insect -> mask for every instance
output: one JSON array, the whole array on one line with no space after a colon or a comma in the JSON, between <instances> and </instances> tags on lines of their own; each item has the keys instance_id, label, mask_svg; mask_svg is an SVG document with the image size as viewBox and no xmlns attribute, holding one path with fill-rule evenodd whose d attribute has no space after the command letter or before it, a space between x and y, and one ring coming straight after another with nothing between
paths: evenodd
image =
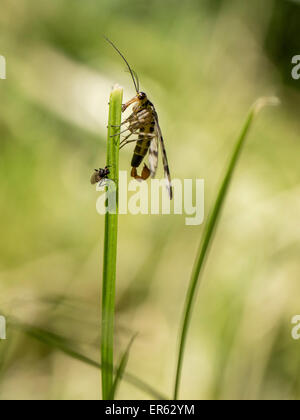
<instances>
[{"instance_id":1,"label":"insect","mask_svg":"<svg viewBox=\"0 0 300 420\"><path fill-rule=\"evenodd\" d=\"M131 162L131 176L138 180L147 180L150 176L154 179L158 166L159 144L161 149L164 172L168 193L171 200L173 193L171 183L171 179L166 150L159 122L158 115L153 104L150 101L145 93L140 91L139 82L137 75L132 69L124 56L111 40L105 38L119 54L126 64L131 75L136 92L136 96L122 106L122 113L131 105L135 104L132 109L132 113L126 120L122 122L121 126L126 125L126 129L115 135L117 135L129 132L120 144L120 149L132 142L136 142L136 144ZM149 168L145 163L140 176L138 174L137 169L143 161L148 152L149 158ZM130 139L134 135L138 135L138 139Z\"/></svg>"},{"instance_id":2,"label":"insect","mask_svg":"<svg viewBox=\"0 0 300 420\"><path fill-rule=\"evenodd\" d=\"M101 169L96 169L91 178L91 184L93 185L99 183L100 183L101 186L103 180L107 179L107 177L110 173L109 167L107 165L104 169L100 168Z\"/></svg>"}]
</instances>

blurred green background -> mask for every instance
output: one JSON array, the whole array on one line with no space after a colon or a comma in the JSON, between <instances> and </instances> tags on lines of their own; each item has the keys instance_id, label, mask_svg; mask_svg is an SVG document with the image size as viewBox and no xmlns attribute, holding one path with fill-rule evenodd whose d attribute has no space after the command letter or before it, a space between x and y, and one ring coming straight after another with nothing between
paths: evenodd
<instances>
[{"instance_id":1,"label":"blurred green background","mask_svg":"<svg viewBox=\"0 0 300 420\"><path fill-rule=\"evenodd\" d=\"M239 164L206 268L192 321L185 360L180 397L188 399L298 399L300 395L300 343L291 339L291 317L300 313L299 224L300 197L299 132L300 81L291 79L292 57L300 53L299 31L300 5L299 1L177 0L2 0L0 8L0 52L7 60L7 80L0 80L0 186L1 190L0 291L0 311L22 322L42 327L61 336L94 360L99 360L101 280L104 219L96 213L95 205L98 194L88 183L92 170L105 164L108 102L111 86L116 82L124 86L125 99L132 98L134 90L124 64L102 37L106 35L116 43L139 75L142 88L156 105L166 141L172 175L177 178L205 178L206 212L210 209L236 137L252 102L259 96L276 95L281 99L281 107L265 110L256 123ZM184 216L128 216L120 216L117 295L116 349L118 358L135 332L139 333L131 351L128 370L166 395L171 395L174 379L178 329L192 266L203 228L184 226ZM8 340L0 342L0 399L95 399L100 397L100 372L27 337L23 332L8 328ZM145 399L149 395L123 381L117 397L127 399ZM120 156L121 170L129 170L132 148L128 147Z\"/></svg>"}]
</instances>

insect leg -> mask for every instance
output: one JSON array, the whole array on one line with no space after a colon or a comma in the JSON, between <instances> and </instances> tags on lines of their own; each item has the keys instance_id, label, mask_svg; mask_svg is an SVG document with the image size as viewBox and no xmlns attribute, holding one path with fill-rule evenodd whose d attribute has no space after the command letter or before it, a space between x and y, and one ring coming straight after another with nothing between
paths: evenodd
<instances>
[{"instance_id":1,"label":"insect leg","mask_svg":"<svg viewBox=\"0 0 300 420\"><path fill-rule=\"evenodd\" d=\"M129 121L127 119L124 121L119 125L111 125L107 126L107 128L110 127L117 128L115 127L120 127L127 123Z\"/></svg>"},{"instance_id":2,"label":"insect leg","mask_svg":"<svg viewBox=\"0 0 300 420\"><path fill-rule=\"evenodd\" d=\"M120 144L120 149L127 145L127 144L141 140L140 136L150 138L155 137L155 135L150 133L138 133L140 137L138 139L128 140L127 139L132 135L136 133L137 132L133 132L123 140Z\"/></svg>"},{"instance_id":3,"label":"insect leg","mask_svg":"<svg viewBox=\"0 0 300 420\"><path fill-rule=\"evenodd\" d=\"M130 131L130 129L129 128L125 128L127 129L119 132L120 133L113 134L110 136L108 137L116 137L120 135L121 134L126 133L126 131Z\"/></svg>"},{"instance_id":4,"label":"insect leg","mask_svg":"<svg viewBox=\"0 0 300 420\"><path fill-rule=\"evenodd\" d=\"M125 146L130 143L139 141L141 139L135 139L133 140L126 140L124 143L124 141L120 143L120 149L121 149Z\"/></svg>"},{"instance_id":5,"label":"insect leg","mask_svg":"<svg viewBox=\"0 0 300 420\"><path fill-rule=\"evenodd\" d=\"M107 126L107 128L111 127L115 128L119 128L130 121L132 118L133 120L133 118L135 114L133 112L131 115L122 122L121 123L120 125L111 125Z\"/></svg>"},{"instance_id":6,"label":"insect leg","mask_svg":"<svg viewBox=\"0 0 300 420\"><path fill-rule=\"evenodd\" d=\"M136 118L136 121L131 123L131 125L127 128L125 130L121 131L120 132L110 136L111 137L115 137L128 131L131 131L133 135L138 129L139 129L140 125L148 121L146 119L142 119L138 120ZM146 133L141 132L140 135L144 135L148 134ZM149 134L149 136L154 137L154 135L149 133ZM118 126L113 126L116 127L120 127Z\"/></svg>"},{"instance_id":7,"label":"insect leg","mask_svg":"<svg viewBox=\"0 0 300 420\"><path fill-rule=\"evenodd\" d=\"M131 133L124 138L120 143L120 148L124 146L128 143L128 140L131 136L132 135L137 133L137 130L140 128L135 128L137 129L130 129ZM129 141L129 143L134 141L138 141L138 139L134 140Z\"/></svg>"}]
</instances>

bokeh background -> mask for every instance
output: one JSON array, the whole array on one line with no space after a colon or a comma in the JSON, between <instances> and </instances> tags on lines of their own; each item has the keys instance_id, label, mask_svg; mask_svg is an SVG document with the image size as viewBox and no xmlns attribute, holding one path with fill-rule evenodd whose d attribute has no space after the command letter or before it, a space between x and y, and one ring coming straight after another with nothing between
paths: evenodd
<instances>
[{"instance_id":1,"label":"bokeh background","mask_svg":"<svg viewBox=\"0 0 300 420\"><path fill-rule=\"evenodd\" d=\"M291 317L300 313L299 224L300 199L299 132L300 81L291 79L292 57L300 52L300 1L180 0L2 0L0 8L0 53L7 59L7 80L0 80L0 221L0 312L20 322L48 330L95 361L99 359L101 282L104 219L95 212L97 193L89 184L90 172L105 163L108 102L111 86L116 82L124 86L125 99L132 97L134 90L124 64L102 37L106 34L119 46L139 75L142 88L156 105L167 145L172 175L177 178L205 178L206 215L210 209L227 162L250 105L258 96L277 95L282 106L264 111L255 123L235 176L207 264L192 320L184 365L180 397L188 399L298 399L300 395L300 342L291 339ZM170 397L174 380L178 332L185 295L203 227L184 226L184 216L128 216L120 216L117 293L116 358L120 356L134 333L138 334L130 354L128 371ZM8 340L0 342L0 399L96 399L100 397L100 375L99 371L29 337L21 330L8 327ZM118 394L119 399L152 398L142 390L123 381ZM120 155L121 170L128 170L132 151L130 147Z\"/></svg>"}]
</instances>

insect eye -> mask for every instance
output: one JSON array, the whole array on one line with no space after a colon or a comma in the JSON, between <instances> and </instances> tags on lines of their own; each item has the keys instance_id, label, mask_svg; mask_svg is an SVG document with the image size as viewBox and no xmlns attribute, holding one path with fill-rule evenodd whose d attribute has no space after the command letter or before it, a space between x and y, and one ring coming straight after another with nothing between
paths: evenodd
<instances>
[{"instance_id":1,"label":"insect eye","mask_svg":"<svg viewBox=\"0 0 300 420\"><path fill-rule=\"evenodd\" d=\"M139 98L140 100L145 98L146 96L146 94L142 92L140 93L139 94Z\"/></svg>"}]
</instances>

